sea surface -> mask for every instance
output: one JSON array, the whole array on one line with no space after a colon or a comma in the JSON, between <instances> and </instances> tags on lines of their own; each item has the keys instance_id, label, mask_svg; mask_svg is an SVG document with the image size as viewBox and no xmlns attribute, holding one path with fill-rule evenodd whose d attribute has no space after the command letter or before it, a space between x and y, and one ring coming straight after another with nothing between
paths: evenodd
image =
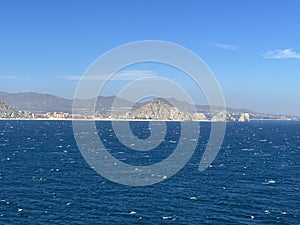
<instances>
[{"instance_id":1,"label":"sea surface","mask_svg":"<svg viewBox=\"0 0 300 225\"><path fill-rule=\"evenodd\" d=\"M299 192L300 180L300 121L252 121L248 123L228 123L223 144L218 155L209 168L201 172L197 169L206 145L210 130L210 123L200 123L201 129L198 144L193 156L183 169L169 179L155 185L140 187L124 186L110 181L97 174L85 161L75 142L71 121L4 121L0 122L0 224L215 224L300 224L300 196ZM97 127L106 146L114 157L126 163L136 165L148 165L159 162L170 155L176 145L180 128L180 122L168 122L165 142L150 153L131 151L119 143L109 121L105 122L97 122ZM147 122L131 122L132 133L141 138L147 137L149 131Z\"/></svg>"}]
</instances>

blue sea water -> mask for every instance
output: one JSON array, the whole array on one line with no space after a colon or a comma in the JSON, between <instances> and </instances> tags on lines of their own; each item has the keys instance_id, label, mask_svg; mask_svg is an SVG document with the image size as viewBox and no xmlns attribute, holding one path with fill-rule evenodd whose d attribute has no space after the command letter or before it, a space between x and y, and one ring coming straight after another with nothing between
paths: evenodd
<instances>
[{"instance_id":1,"label":"blue sea water","mask_svg":"<svg viewBox=\"0 0 300 225\"><path fill-rule=\"evenodd\" d=\"M224 142L216 159L209 168L201 172L197 169L205 147L210 130L210 123L201 123L200 139L194 154L185 167L172 177L161 183L144 187L125 186L111 182L97 174L83 159L74 139L71 121L0 121L0 224L299 224L300 218L299 174L300 170L300 122L292 121L252 121L248 123L228 123ZM146 165L158 162L169 155L176 144L180 128L180 122L167 122L168 131L164 143L150 153L131 151L120 144L113 132L110 122L96 122L101 138L106 141L106 147L110 149L113 156L127 163L137 165ZM149 133L147 122L132 122L131 127L134 134L144 139Z\"/></svg>"}]
</instances>

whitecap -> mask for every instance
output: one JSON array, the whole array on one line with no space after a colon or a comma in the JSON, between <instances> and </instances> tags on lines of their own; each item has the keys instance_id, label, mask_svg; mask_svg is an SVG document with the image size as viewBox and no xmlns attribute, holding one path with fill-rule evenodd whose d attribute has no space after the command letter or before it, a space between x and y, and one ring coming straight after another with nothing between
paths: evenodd
<instances>
[{"instance_id":1,"label":"whitecap","mask_svg":"<svg viewBox=\"0 0 300 225\"><path fill-rule=\"evenodd\" d=\"M276 182L277 181L270 179L272 180L267 180L269 181L262 183L265 184L275 184Z\"/></svg>"},{"instance_id":2,"label":"whitecap","mask_svg":"<svg viewBox=\"0 0 300 225\"><path fill-rule=\"evenodd\" d=\"M164 220L168 220L169 218L169 220L174 218L171 216L163 216L162 219Z\"/></svg>"},{"instance_id":3,"label":"whitecap","mask_svg":"<svg viewBox=\"0 0 300 225\"><path fill-rule=\"evenodd\" d=\"M133 215L136 214L136 211L131 211L130 210L129 215Z\"/></svg>"},{"instance_id":4,"label":"whitecap","mask_svg":"<svg viewBox=\"0 0 300 225\"><path fill-rule=\"evenodd\" d=\"M253 151L255 149L253 148L244 148L240 150L244 151Z\"/></svg>"},{"instance_id":5,"label":"whitecap","mask_svg":"<svg viewBox=\"0 0 300 225\"><path fill-rule=\"evenodd\" d=\"M194 200L198 200L197 197L193 196L194 197L189 197L189 199Z\"/></svg>"}]
</instances>

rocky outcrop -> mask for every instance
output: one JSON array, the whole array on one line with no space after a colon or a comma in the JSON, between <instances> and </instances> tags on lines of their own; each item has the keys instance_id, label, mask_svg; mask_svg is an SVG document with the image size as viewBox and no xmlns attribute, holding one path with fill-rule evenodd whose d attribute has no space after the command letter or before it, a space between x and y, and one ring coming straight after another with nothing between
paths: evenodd
<instances>
[{"instance_id":1,"label":"rocky outcrop","mask_svg":"<svg viewBox=\"0 0 300 225\"><path fill-rule=\"evenodd\" d=\"M30 113L22 111L16 110L8 106L2 102L0 100L0 118L8 119L23 118L32 118L34 115Z\"/></svg>"},{"instance_id":2,"label":"rocky outcrop","mask_svg":"<svg viewBox=\"0 0 300 225\"><path fill-rule=\"evenodd\" d=\"M147 103L143 106L135 110L128 112L125 117L127 119L135 119L156 120L178 120L182 121L195 120L207 120L204 114L200 113L194 113L196 114L181 111L177 108L165 103L165 102L160 99L156 99Z\"/></svg>"},{"instance_id":3,"label":"rocky outcrop","mask_svg":"<svg viewBox=\"0 0 300 225\"><path fill-rule=\"evenodd\" d=\"M235 117L234 119L230 114L225 111L222 111L218 113L212 117L211 121L217 122L220 121L235 121Z\"/></svg>"},{"instance_id":4,"label":"rocky outcrop","mask_svg":"<svg viewBox=\"0 0 300 225\"><path fill-rule=\"evenodd\" d=\"M250 115L248 113L244 113L242 114L241 114L240 118L237 120L240 122L249 122L250 120Z\"/></svg>"},{"instance_id":5,"label":"rocky outcrop","mask_svg":"<svg viewBox=\"0 0 300 225\"><path fill-rule=\"evenodd\" d=\"M127 113L126 117L129 119L134 119L165 120L191 120L191 115L189 114L185 114L181 112L176 108L168 105L163 102L160 100L154 100L139 108L128 113Z\"/></svg>"},{"instance_id":6,"label":"rocky outcrop","mask_svg":"<svg viewBox=\"0 0 300 225\"><path fill-rule=\"evenodd\" d=\"M204 121L208 120L204 114L202 113L194 113L192 119L192 120L199 121Z\"/></svg>"}]
</instances>

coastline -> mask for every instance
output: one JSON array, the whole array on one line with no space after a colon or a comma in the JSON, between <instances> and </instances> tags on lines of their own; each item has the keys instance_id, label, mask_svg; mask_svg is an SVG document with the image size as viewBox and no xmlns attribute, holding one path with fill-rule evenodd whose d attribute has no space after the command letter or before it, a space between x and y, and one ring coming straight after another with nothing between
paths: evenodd
<instances>
[{"instance_id":1,"label":"coastline","mask_svg":"<svg viewBox=\"0 0 300 225\"><path fill-rule=\"evenodd\" d=\"M15 120L34 121L118 121L122 122L123 121L132 121L149 122L153 121L172 122L213 122L209 120L156 120L138 119L102 119L98 118L92 119L83 119L63 118L0 118L0 120Z\"/></svg>"},{"instance_id":2,"label":"coastline","mask_svg":"<svg viewBox=\"0 0 300 225\"><path fill-rule=\"evenodd\" d=\"M0 121L115 121L124 122L128 121L130 122L134 121L139 122L151 122L155 121L160 122L214 122L239 123L248 123L248 122L230 121L222 121L202 120L161 120L133 119L104 119L97 118L85 119L83 118L79 119L67 118L0 118ZM249 122L253 121L300 121L300 120L284 119L251 119Z\"/></svg>"}]
</instances>

